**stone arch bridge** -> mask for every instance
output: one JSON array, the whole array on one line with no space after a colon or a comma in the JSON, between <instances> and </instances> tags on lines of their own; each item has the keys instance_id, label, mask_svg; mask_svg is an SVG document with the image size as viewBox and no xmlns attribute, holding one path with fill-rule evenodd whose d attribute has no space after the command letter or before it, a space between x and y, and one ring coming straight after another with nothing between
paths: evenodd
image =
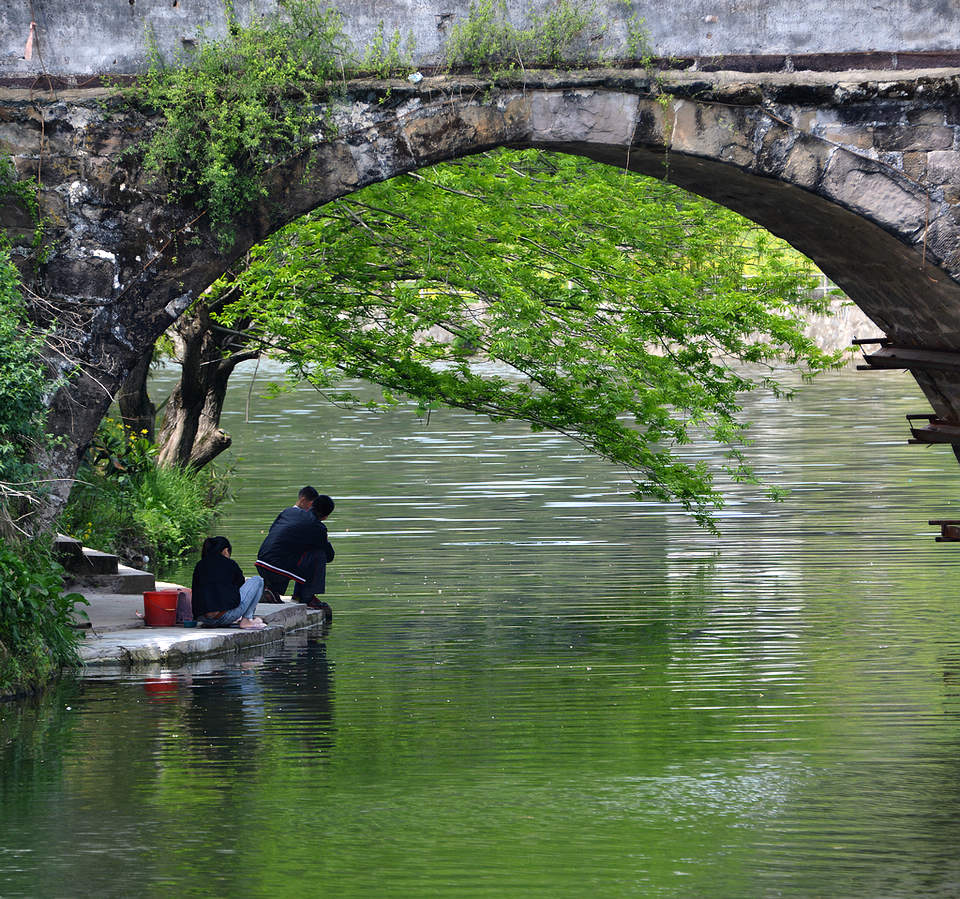
<instances>
[{"instance_id":1,"label":"stone arch bridge","mask_svg":"<svg viewBox=\"0 0 960 899\"><path fill-rule=\"evenodd\" d=\"M127 150L140 140L150 124L131 112L105 106L103 89L40 90L41 85L0 88L0 149L10 154L21 176L39 178L39 203L50 224L51 254L30 281L35 303L58 322L84 368L54 399L51 427L69 438L56 454L53 473L67 482L112 397L139 356L234 259L281 226L333 198L420 167L499 146L539 148L577 154L639 173L669 178L756 221L806 253L886 334L887 344L871 355L876 366L910 368L929 400L937 420L917 431L921 438L946 442L960 433L960 68L922 70L766 73L681 71L658 74L629 69L528 73L492 86L479 78L427 77L417 84L352 81L335 106L336 135L273 170L264 200L238 223L236 244L222 253L196 210L168 204L162 188L148 182ZM24 211L7 202L0 212L0 221L27 255L32 227Z\"/></svg>"}]
</instances>

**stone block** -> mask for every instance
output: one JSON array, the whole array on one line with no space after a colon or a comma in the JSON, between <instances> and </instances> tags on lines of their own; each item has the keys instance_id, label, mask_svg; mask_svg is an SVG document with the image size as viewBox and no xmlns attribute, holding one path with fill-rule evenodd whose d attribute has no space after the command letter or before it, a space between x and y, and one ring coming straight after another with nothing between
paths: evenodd
<instances>
[{"instance_id":1,"label":"stone block","mask_svg":"<svg viewBox=\"0 0 960 899\"><path fill-rule=\"evenodd\" d=\"M67 208L66 202L64 198L52 190L44 190L40 194L39 200L42 213L45 219L59 226L63 226L66 222Z\"/></svg>"},{"instance_id":2,"label":"stone block","mask_svg":"<svg viewBox=\"0 0 960 899\"><path fill-rule=\"evenodd\" d=\"M873 130L873 144L879 151L895 151L944 150L952 148L954 143L954 129L946 126L932 126L928 125L906 126L893 125L895 126L875 126Z\"/></svg>"},{"instance_id":3,"label":"stone block","mask_svg":"<svg viewBox=\"0 0 960 899\"><path fill-rule=\"evenodd\" d=\"M771 175L780 174L788 158L796 138L794 130L775 122L766 131L763 136L760 149L757 155L756 166L759 171Z\"/></svg>"},{"instance_id":4,"label":"stone block","mask_svg":"<svg viewBox=\"0 0 960 899\"><path fill-rule=\"evenodd\" d=\"M682 100L673 103L672 110L671 147L674 151L715 158L719 156L723 143L720 136L720 128L717 116L718 108Z\"/></svg>"},{"instance_id":5,"label":"stone block","mask_svg":"<svg viewBox=\"0 0 960 899\"><path fill-rule=\"evenodd\" d=\"M39 159L32 156L13 156L13 163L19 179L28 179L37 177Z\"/></svg>"},{"instance_id":6,"label":"stone block","mask_svg":"<svg viewBox=\"0 0 960 899\"><path fill-rule=\"evenodd\" d=\"M308 159L300 161L299 165L278 167L273 172L274 184L267 184L272 204L279 200L285 209L301 214L351 190L358 185L357 170L349 147L341 141L322 144L314 147ZM166 224L144 217L153 233L161 233ZM144 212L148 212L150 205L149 201L143 204Z\"/></svg>"},{"instance_id":7,"label":"stone block","mask_svg":"<svg viewBox=\"0 0 960 899\"><path fill-rule=\"evenodd\" d=\"M528 134L530 126L531 114L531 105L528 98L522 96L513 98L504 104L502 112L505 126L512 139L520 139Z\"/></svg>"},{"instance_id":8,"label":"stone block","mask_svg":"<svg viewBox=\"0 0 960 899\"><path fill-rule=\"evenodd\" d=\"M414 157L419 163L448 159L501 142L504 138L505 130L502 112L490 106L467 106L457 108L448 106L425 109L423 114L410 119L403 125L403 133Z\"/></svg>"},{"instance_id":9,"label":"stone block","mask_svg":"<svg viewBox=\"0 0 960 899\"><path fill-rule=\"evenodd\" d=\"M0 124L0 150L11 156L32 156L40 153L40 130L26 127L19 123L11 123L9 124Z\"/></svg>"},{"instance_id":10,"label":"stone block","mask_svg":"<svg viewBox=\"0 0 960 899\"><path fill-rule=\"evenodd\" d=\"M655 100L645 98L640 100L638 105L636 126L633 141L634 145L643 145L657 147L661 147L665 145L667 129L665 112L663 106Z\"/></svg>"},{"instance_id":11,"label":"stone block","mask_svg":"<svg viewBox=\"0 0 960 899\"><path fill-rule=\"evenodd\" d=\"M782 178L789 182L808 189L816 189L829 162L830 157L835 148L831 145L809 135L801 135L789 152L782 170Z\"/></svg>"},{"instance_id":12,"label":"stone block","mask_svg":"<svg viewBox=\"0 0 960 899\"><path fill-rule=\"evenodd\" d=\"M18 202L6 197L0 207L0 229L19 229L32 231L35 225L32 213Z\"/></svg>"},{"instance_id":13,"label":"stone block","mask_svg":"<svg viewBox=\"0 0 960 899\"><path fill-rule=\"evenodd\" d=\"M945 122L944 110L941 108L932 108L928 109L908 109L906 113L907 122L911 125L920 125L943 126Z\"/></svg>"},{"instance_id":14,"label":"stone block","mask_svg":"<svg viewBox=\"0 0 960 899\"><path fill-rule=\"evenodd\" d=\"M585 143L627 146L633 140L639 100L634 94L604 92L589 90L559 91L539 92L531 96L531 140L538 143Z\"/></svg>"},{"instance_id":15,"label":"stone block","mask_svg":"<svg viewBox=\"0 0 960 899\"><path fill-rule=\"evenodd\" d=\"M943 186L944 196L948 203L955 203L960 201L960 153L953 151L935 151L927 154L926 183L932 186Z\"/></svg>"},{"instance_id":16,"label":"stone block","mask_svg":"<svg viewBox=\"0 0 960 899\"><path fill-rule=\"evenodd\" d=\"M53 556L68 571L74 571L80 569L84 563L83 550L80 541L59 533L53 543Z\"/></svg>"},{"instance_id":17,"label":"stone block","mask_svg":"<svg viewBox=\"0 0 960 899\"><path fill-rule=\"evenodd\" d=\"M922 191L896 172L882 167L877 163L840 149L833 154L821 183L824 195L850 210L900 235L908 236L923 227L926 217L926 199Z\"/></svg>"},{"instance_id":18,"label":"stone block","mask_svg":"<svg viewBox=\"0 0 960 899\"><path fill-rule=\"evenodd\" d=\"M42 178L45 184L51 181L59 182L74 181L81 177L81 159L75 156L64 155L48 156L44 155L42 159Z\"/></svg>"},{"instance_id":19,"label":"stone block","mask_svg":"<svg viewBox=\"0 0 960 899\"><path fill-rule=\"evenodd\" d=\"M505 138L504 120L501 110L491 106L468 106L463 109L462 117L467 126L472 130L474 144L482 146L490 146L503 142Z\"/></svg>"},{"instance_id":20,"label":"stone block","mask_svg":"<svg viewBox=\"0 0 960 899\"><path fill-rule=\"evenodd\" d=\"M718 159L743 167L753 166L755 159L754 138L760 114L752 109L727 107L720 105L679 101L674 106L675 115L671 137L671 150Z\"/></svg>"},{"instance_id":21,"label":"stone block","mask_svg":"<svg viewBox=\"0 0 960 899\"><path fill-rule=\"evenodd\" d=\"M902 154L903 173L916 180L923 181L927 178L927 153L920 151L910 151Z\"/></svg>"},{"instance_id":22,"label":"stone block","mask_svg":"<svg viewBox=\"0 0 960 899\"><path fill-rule=\"evenodd\" d=\"M939 261L943 268L956 277L960 274L960 206L948 206L932 218L924 233L920 237L921 244L925 236L926 242L927 257L930 262Z\"/></svg>"},{"instance_id":23,"label":"stone block","mask_svg":"<svg viewBox=\"0 0 960 899\"><path fill-rule=\"evenodd\" d=\"M105 125L93 125L86 129L81 142L82 149L92 155L98 156L113 157L117 155L134 141L118 129L109 127Z\"/></svg>"},{"instance_id":24,"label":"stone block","mask_svg":"<svg viewBox=\"0 0 960 899\"><path fill-rule=\"evenodd\" d=\"M873 128L847 125L831 125L824 129L823 135L826 140L848 147L864 150L873 147Z\"/></svg>"},{"instance_id":25,"label":"stone block","mask_svg":"<svg viewBox=\"0 0 960 899\"><path fill-rule=\"evenodd\" d=\"M95 257L81 258L70 258L63 256L56 256L47 263L46 276L48 285L52 292L62 295L91 298L106 298L112 296L114 281L114 266L111 261Z\"/></svg>"}]
</instances>

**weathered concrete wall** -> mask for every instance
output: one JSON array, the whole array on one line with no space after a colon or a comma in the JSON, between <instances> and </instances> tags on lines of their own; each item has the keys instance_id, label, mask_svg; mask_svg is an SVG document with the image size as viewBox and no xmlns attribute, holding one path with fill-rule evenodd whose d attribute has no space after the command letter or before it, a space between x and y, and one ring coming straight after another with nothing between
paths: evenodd
<instances>
[{"instance_id":1,"label":"weathered concrete wall","mask_svg":"<svg viewBox=\"0 0 960 899\"><path fill-rule=\"evenodd\" d=\"M736 57L777 56L771 65L808 68L806 57L835 55L834 68L863 65L863 54L878 54L867 62L873 67L897 67L899 54L960 51L960 4L955 0L891 0L882 4L828 0L679 0L670 4L648 0L599 0L599 19L608 23L607 33L590 44L594 53L603 49L614 58L629 57L628 33L633 16L643 20L656 54L695 59L704 67L725 56L724 68L737 66ZM142 68L146 54L146 34L152 32L161 51L168 56L191 48L200 28L215 37L225 29L224 0L101 0L79 4L76 0L8 0L0 6L0 79L23 78L47 73L62 76L136 72ZM450 26L468 12L468 0L345 0L337 5L343 11L347 32L359 48L365 46L379 24L413 38L415 62L424 67L441 63ZM241 18L276 12L276 0L236 0L234 5ZM507 0L517 24L524 21L529 4L522 0ZM37 25L37 39L31 61L23 58L33 16ZM926 64L951 64L933 54ZM533 0L533 6L544 6L544 0Z\"/></svg>"}]
</instances>

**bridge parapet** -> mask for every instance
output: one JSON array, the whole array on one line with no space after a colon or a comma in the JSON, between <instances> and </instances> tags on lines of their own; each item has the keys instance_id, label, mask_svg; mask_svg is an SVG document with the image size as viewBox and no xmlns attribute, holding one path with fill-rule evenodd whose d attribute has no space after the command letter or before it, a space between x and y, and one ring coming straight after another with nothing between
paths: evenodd
<instances>
[{"instance_id":1,"label":"bridge parapet","mask_svg":"<svg viewBox=\"0 0 960 899\"><path fill-rule=\"evenodd\" d=\"M628 59L637 57L637 31L643 30L645 48L658 56L701 68L757 71L783 69L911 68L960 64L960 9L955 4L892 0L871 7L828 0L765 0L761 3L738 0L679 0L666 4L601 0L592 6L600 27L575 48L575 60ZM201 31L208 39L224 36L228 24L224 0L104 0L79 6L74 0L12 0L0 7L0 80L54 76L81 82L98 75L131 73L143 70L153 46L165 59L192 52ZM368 46L379 28L411 42L413 63L424 68L444 64L449 31L469 16L470 0L450 0L438 6L415 0L343 0L335 6L342 12L346 34L359 49ZM557 3L546 0L506 0L507 16L517 24L540 20ZM276 14L278 0L250 0L232 5L240 21Z\"/></svg>"}]
</instances>

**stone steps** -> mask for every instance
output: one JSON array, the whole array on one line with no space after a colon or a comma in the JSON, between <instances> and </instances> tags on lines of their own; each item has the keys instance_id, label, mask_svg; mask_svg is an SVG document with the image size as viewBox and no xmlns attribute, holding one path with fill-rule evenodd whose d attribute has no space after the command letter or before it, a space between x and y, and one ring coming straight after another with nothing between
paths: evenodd
<instances>
[{"instance_id":1,"label":"stone steps","mask_svg":"<svg viewBox=\"0 0 960 899\"><path fill-rule=\"evenodd\" d=\"M121 564L117 556L82 546L78 540L59 534L54 543L54 555L67 571L66 587L84 593L84 589L101 593L134 594L155 589L155 577L152 573L140 570Z\"/></svg>"}]
</instances>

